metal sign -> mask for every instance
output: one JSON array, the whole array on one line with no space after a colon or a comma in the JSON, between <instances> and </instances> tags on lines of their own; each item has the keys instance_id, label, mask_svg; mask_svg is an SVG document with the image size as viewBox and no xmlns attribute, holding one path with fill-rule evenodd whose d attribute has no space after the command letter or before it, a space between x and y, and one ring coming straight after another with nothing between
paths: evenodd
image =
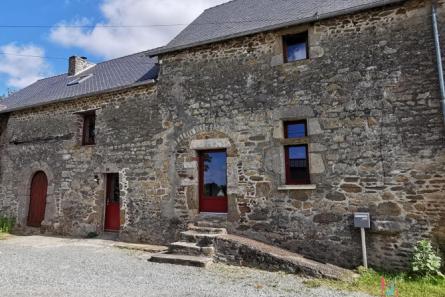
<instances>
[{"instance_id":1,"label":"metal sign","mask_svg":"<svg viewBox=\"0 0 445 297\"><path fill-rule=\"evenodd\" d=\"M358 228L362 228L369 229L371 224L370 219L370 214L368 213L355 213L354 216L354 227Z\"/></svg>"}]
</instances>

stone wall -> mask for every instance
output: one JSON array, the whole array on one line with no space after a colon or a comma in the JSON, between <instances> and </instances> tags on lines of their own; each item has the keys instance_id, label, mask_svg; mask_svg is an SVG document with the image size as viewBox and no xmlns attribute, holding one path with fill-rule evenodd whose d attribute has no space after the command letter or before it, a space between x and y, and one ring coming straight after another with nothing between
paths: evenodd
<instances>
[{"instance_id":1,"label":"stone wall","mask_svg":"<svg viewBox=\"0 0 445 297\"><path fill-rule=\"evenodd\" d=\"M46 211L42 231L75 236L84 236L91 232L102 233L104 219L105 173L119 173L121 192L121 220L122 228L120 236L124 240L164 243L171 241L175 233L169 230L171 223L167 213L161 214L162 202L165 192L161 189L162 175L157 172L165 166L163 161L167 152L163 147L163 138L162 115L157 107L155 87L140 87L126 91L33 109L11 114L5 136L3 139L2 166L3 177L2 186L6 191L2 195L1 213L17 213L19 228L25 228L29 201L30 182L35 172L42 170L48 175L49 184ZM96 109L97 144L93 146L81 146L82 117L79 112Z\"/></svg>"},{"instance_id":2,"label":"stone wall","mask_svg":"<svg viewBox=\"0 0 445 297\"><path fill-rule=\"evenodd\" d=\"M228 152L229 214L231 232L253 238L304 254L309 257L350 267L358 266L361 260L359 232L352 227L352 214L357 211L370 211L374 225L368 234L369 256L372 265L390 269L405 268L414 243L421 238L428 238L443 224L445 173L444 127L441 114L431 21L431 8L427 1L409 1L401 6L393 6L316 23L310 26L301 26L229 41L162 56L162 66L158 88L159 101L174 129L169 135L169 147L175 148L177 159L170 166L170 187L175 190L168 196L182 220L193 219L198 210L196 150L191 148L191 141L198 139L225 138L232 144ZM312 183L317 186L315 190L278 190L284 183L283 120L307 119L309 124L309 145ZM281 35L309 30L310 59L283 65Z\"/></svg>"},{"instance_id":3,"label":"stone wall","mask_svg":"<svg viewBox=\"0 0 445 297\"><path fill-rule=\"evenodd\" d=\"M8 117L7 115L0 115L0 198L3 198L5 194L4 193L4 189L2 181L3 175L2 165L3 163L2 157L4 154L4 147L5 149L4 140L5 134L4 132L6 129ZM4 199L0 199L0 216L11 217L15 217L14 215L6 211L9 210L9 206L10 202L8 200L8 202Z\"/></svg>"},{"instance_id":4,"label":"stone wall","mask_svg":"<svg viewBox=\"0 0 445 297\"><path fill-rule=\"evenodd\" d=\"M229 230L233 233L249 237L303 254L310 258L350 267L359 266L361 259L359 232L352 227L352 214L356 211L371 211L373 226L368 235L370 265L392 269L405 268L413 245L418 239L434 237L443 244L445 173L444 125L442 119L434 52L430 7L427 2L411 0L400 6L391 6L357 14L233 40L162 56L161 72L157 87L144 87L12 113L1 139L1 161L0 214L15 213L22 229L26 222L31 178L36 171L44 170L49 179L48 199L43 231L78 236L103 230L105 173L119 173L121 184L122 239L155 243L170 243L199 213L197 150L207 143L228 149ZM308 120L308 139L312 187L296 190L284 189L284 157L283 120ZM309 30L310 59L283 65L281 39L284 34L296 33ZM97 109L97 146L81 146L81 111ZM445 15L442 1L441 21Z\"/></svg>"}]
</instances>

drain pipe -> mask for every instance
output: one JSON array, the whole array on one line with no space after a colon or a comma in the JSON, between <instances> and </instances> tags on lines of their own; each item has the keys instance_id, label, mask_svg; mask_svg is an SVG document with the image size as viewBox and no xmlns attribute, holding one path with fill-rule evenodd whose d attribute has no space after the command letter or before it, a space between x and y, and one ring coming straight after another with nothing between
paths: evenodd
<instances>
[{"instance_id":1,"label":"drain pipe","mask_svg":"<svg viewBox=\"0 0 445 297\"><path fill-rule=\"evenodd\" d=\"M432 0L432 15L434 35L437 61L437 65L439 78L440 89L441 93L442 105L443 119L445 124L445 90L444 73L443 69L442 56L440 44L440 39L438 27L437 14L437 4L436 0Z\"/></svg>"}]
</instances>

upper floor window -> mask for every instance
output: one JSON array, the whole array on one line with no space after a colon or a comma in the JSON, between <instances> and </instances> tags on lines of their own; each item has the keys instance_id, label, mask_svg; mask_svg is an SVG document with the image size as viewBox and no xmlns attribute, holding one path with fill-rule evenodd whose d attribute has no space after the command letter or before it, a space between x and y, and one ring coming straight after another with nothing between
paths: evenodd
<instances>
[{"instance_id":1,"label":"upper floor window","mask_svg":"<svg viewBox=\"0 0 445 297\"><path fill-rule=\"evenodd\" d=\"M283 36L284 61L285 63L290 62L307 59L309 58L308 41L308 32L301 33L292 35Z\"/></svg>"},{"instance_id":2,"label":"upper floor window","mask_svg":"<svg viewBox=\"0 0 445 297\"><path fill-rule=\"evenodd\" d=\"M95 124L96 120L96 115L94 111L92 112L88 112L84 114L83 115L83 128L82 141L82 145L94 145L96 142L96 137L95 139L96 133L96 128Z\"/></svg>"},{"instance_id":3,"label":"upper floor window","mask_svg":"<svg viewBox=\"0 0 445 297\"><path fill-rule=\"evenodd\" d=\"M285 146L285 156L286 178L286 184L291 185L301 185L310 184L309 160L308 151L308 144L299 144L297 145L293 145ZM307 137L307 121L297 121L293 122L284 122L285 138L288 139L294 139L303 138Z\"/></svg>"}]
</instances>

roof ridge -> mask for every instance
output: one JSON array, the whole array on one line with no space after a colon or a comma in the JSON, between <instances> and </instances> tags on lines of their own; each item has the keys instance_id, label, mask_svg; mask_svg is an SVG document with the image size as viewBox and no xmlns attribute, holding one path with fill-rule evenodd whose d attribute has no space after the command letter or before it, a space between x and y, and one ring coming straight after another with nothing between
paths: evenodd
<instances>
[{"instance_id":1,"label":"roof ridge","mask_svg":"<svg viewBox=\"0 0 445 297\"><path fill-rule=\"evenodd\" d=\"M198 17L171 40L166 47L148 52L151 56L155 56L222 41L235 38L302 24L336 17L342 15L352 13L357 13L360 11L403 2L408 0L362 0L326 1L330 5L324 5L322 0L274 0L263 0L256 2L256 0L232 0L207 9ZM229 22L235 20L233 25L227 26L222 26L219 22ZM295 12L288 13L289 8L296 9ZM267 10L268 6L275 9ZM198 26L203 24L207 26Z\"/></svg>"},{"instance_id":2,"label":"roof ridge","mask_svg":"<svg viewBox=\"0 0 445 297\"><path fill-rule=\"evenodd\" d=\"M208 8L203 11L203 13L209 10L211 10L217 8L221 6L223 6L236 1L241 1L239 0L231 0L226 2L213 6Z\"/></svg>"},{"instance_id":3,"label":"roof ridge","mask_svg":"<svg viewBox=\"0 0 445 297\"><path fill-rule=\"evenodd\" d=\"M96 66L102 64L113 61L125 58L136 55L140 54L147 53L147 58L152 59L148 54L150 50L146 50L142 51L131 54L107 60L94 64L95 65L87 70L90 70ZM50 79L57 78L55 77L64 76L68 74L66 73L60 73L62 74L58 74L51 76L42 78L37 80L36 82L45 80ZM157 49L159 49L158 48L154 48ZM162 47L158 47L160 48Z\"/></svg>"},{"instance_id":4,"label":"roof ridge","mask_svg":"<svg viewBox=\"0 0 445 297\"><path fill-rule=\"evenodd\" d=\"M105 63L118 60L125 58L127 58L131 56L134 56L140 54L147 53L147 55L150 50L144 50L142 51L130 54L125 55L120 57L118 57L111 59L100 62L95 64L95 65L99 65ZM149 58L148 54L147 57Z\"/></svg>"},{"instance_id":5,"label":"roof ridge","mask_svg":"<svg viewBox=\"0 0 445 297\"><path fill-rule=\"evenodd\" d=\"M67 75L67 73L63 73L59 74L47 77L42 78L37 80L36 82L37 82L41 81L55 78L61 76ZM29 85L30 86L33 84Z\"/></svg>"}]
</instances>

